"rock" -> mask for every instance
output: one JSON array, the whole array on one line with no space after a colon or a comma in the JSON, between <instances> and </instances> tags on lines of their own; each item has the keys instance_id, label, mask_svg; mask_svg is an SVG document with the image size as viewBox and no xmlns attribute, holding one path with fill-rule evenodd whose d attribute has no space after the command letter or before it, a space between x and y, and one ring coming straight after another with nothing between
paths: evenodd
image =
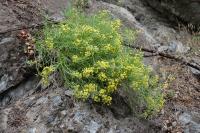
<instances>
[{"instance_id":1,"label":"rock","mask_svg":"<svg viewBox=\"0 0 200 133\"><path fill-rule=\"evenodd\" d=\"M84 128L87 128L87 131L91 133L94 133L98 132L101 126L102 125L100 125L96 122L95 121L91 121L89 125Z\"/></svg>"},{"instance_id":2,"label":"rock","mask_svg":"<svg viewBox=\"0 0 200 133\"><path fill-rule=\"evenodd\" d=\"M69 1L67 0L59 0L59 2L55 2L54 0L49 0L37 1L33 0L35 1L28 1L24 2L20 1L2 1L0 4L0 60L0 94L9 89L19 84L25 79L32 75L30 73L28 70L30 69L26 66L26 56L24 53L24 49L25 45L19 41L17 37L18 31L8 32L6 31L12 31L12 29L25 27L29 27L31 25L36 25L42 23L44 20L42 16L40 11L44 12L44 10L47 10L48 16L53 19L57 21L59 21L63 19L63 15L62 11L64 11L67 6Z\"/></svg>"},{"instance_id":3,"label":"rock","mask_svg":"<svg viewBox=\"0 0 200 133\"><path fill-rule=\"evenodd\" d=\"M173 123L172 121L172 126L175 127L176 127L177 123L175 120Z\"/></svg>"},{"instance_id":4,"label":"rock","mask_svg":"<svg viewBox=\"0 0 200 133\"><path fill-rule=\"evenodd\" d=\"M17 100L23 96L27 96L30 95L36 91L36 87L39 81L40 80L36 77L30 77L32 78L28 78L30 79L19 84L18 85L18 86L10 90L7 90L7 92L6 92L2 95L0 94L1 99L0 102L0 106L4 106L13 102ZM7 88L7 85L5 88L5 83L6 84L10 82L5 82L5 81L4 79L2 83L2 79L0 82L0 93L5 91ZM27 106L31 106L32 104L31 102L32 100L31 98L35 98L34 97L30 97L30 98L29 102L27 99L26 104ZM9 79L6 80L7 81L9 81ZM7 75L6 77L8 78ZM2 87L3 85L4 87Z\"/></svg>"},{"instance_id":5,"label":"rock","mask_svg":"<svg viewBox=\"0 0 200 133\"><path fill-rule=\"evenodd\" d=\"M28 133L36 133L36 128L30 128L29 130L28 128Z\"/></svg>"},{"instance_id":6,"label":"rock","mask_svg":"<svg viewBox=\"0 0 200 133\"><path fill-rule=\"evenodd\" d=\"M45 104L48 100L48 98L46 97L42 97L38 99L36 103L36 105L38 105Z\"/></svg>"},{"instance_id":7,"label":"rock","mask_svg":"<svg viewBox=\"0 0 200 133\"><path fill-rule=\"evenodd\" d=\"M158 48L158 52L167 52L169 48L168 46L161 46Z\"/></svg>"},{"instance_id":8,"label":"rock","mask_svg":"<svg viewBox=\"0 0 200 133\"><path fill-rule=\"evenodd\" d=\"M74 93L73 90L66 90L65 93L66 96L73 96Z\"/></svg>"},{"instance_id":9,"label":"rock","mask_svg":"<svg viewBox=\"0 0 200 133\"><path fill-rule=\"evenodd\" d=\"M166 16L173 21L175 21L177 17L183 21L188 23L192 23L194 25L199 25L200 23L200 1L196 0L142 0L148 3L153 8L161 13Z\"/></svg>"},{"instance_id":10,"label":"rock","mask_svg":"<svg viewBox=\"0 0 200 133\"><path fill-rule=\"evenodd\" d=\"M68 113L66 112L68 111L64 110L60 112L62 116L64 116Z\"/></svg>"},{"instance_id":11,"label":"rock","mask_svg":"<svg viewBox=\"0 0 200 133\"><path fill-rule=\"evenodd\" d=\"M166 45L158 47L158 51L161 52L167 52L172 53L183 54L187 53L190 49L190 47L184 46L183 45L180 41L171 41L169 45L167 47Z\"/></svg>"},{"instance_id":12,"label":"rock","mask_svg":"<svg viewBox=\"0 0 200 133\"><path fill-rule=\"evenodd\" d=\"M1 78L0 85L0 94L7 90L8 89L20 83L24 78L24 76L26 72L24 69L25 63L25 57L24 53L23 48L16 38L9 36L8 37L4 37L0 42L0 80Z\"/></svg>"},{"instance_id":13,"label":"rock","mask_svg":"<svg viewBox=\"0 0 200 133\"><path fill-rule=\"evenodd\" d=\"M195 75L198 76L200 76L200 71L196 69L190 67L191 72Z\"/></svg>"},{"instance_id":14,"label":"rock","mask_svg":"<svg viewBox=\"0 0 200 133\"><path fill-rule=\"evenodd\" d=\"M196 76L197 76L198 79L200 76L200 71L191 67L190 68L191 72ZM200 64L200 59L194 59L196 58L193 59L195 63L196 62L199 66Z\"/></svg>"},{"instance_id":15,"label":"rock","mask_svg":"<svg viewBox=\"0 0 200 133\"><path fill-rule=\"evenodd\" d=\"M183 44L179 41L172 41L171 43L170 41L169 50L170 52L174 52L178 53L183 54L187 53L190 49L191 48L187 46L183 46Z\"/></svg>"},{"instance_id":16,"label":"rock","mask_svg":"<svg viewBox=\"0 0 200 133\"><path fill-rule=\"evenodd\" d=\"M4 92L7 88L8 80L9 82L8 75L3 75L5 76L1 77L0 84L0 93Z\"/></svg>"},{"instance_id":17,"label":"rock","mask_svg":"<svg viewBox=\"0 0 200 133\"><path fill-rule=\"evenodd\" d=\"M6 130L8 126L7 124L8 120L8 114L10 110L9 108L7 109L6 109L2 111L0 111L0 132L2 132L6 131Z\"/></svg>"},{"instance_id":18,"label":"rock","mask_svg":"<svg viewBox=\"0 0 200 133\"><path fill-rule=\"evenodd\" d=\"M179 120L184 127L184 132L187 133L196 133L200 132L200 123L199 118L200 120L199 116L200 116L199 114L194 112L190 113L187 113L185 112L181 114L180 113Z\"/></svg>"},{"instance_id":19,"label":"rock","mask_svg":"<svg viewBox=\"0 0 200 133\"><path fill-rule=\"evenodd\" d=\"M61 96L55 96L53 97L52 98L53 106L58 106L62 104L62 101Z\"/></svg>"},{"instance_id":20,"label":"rock","mask_svg":"<svg viewBox=\"0 0 200 133\"><path fill-rule=\"evenodd\" d=\"M11 37L7 37L9 38L3 38L0 43L0 45L4 45L9 44L11 43L12 45L15 41L15 38Z\"/></svg>"}]
</instances>

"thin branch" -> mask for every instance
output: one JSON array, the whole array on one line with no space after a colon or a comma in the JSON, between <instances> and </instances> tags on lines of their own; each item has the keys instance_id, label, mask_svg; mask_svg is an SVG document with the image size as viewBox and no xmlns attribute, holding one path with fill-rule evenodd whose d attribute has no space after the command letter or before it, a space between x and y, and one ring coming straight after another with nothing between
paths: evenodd
<instances>
[{"instance_id":1,"label":"thin branch","mask_svg":"<svg viewBox=\"0 0 200 133\"><path fill-rule=\"evenodd\" d=\"M199 65L193 61L192 60L188 60L183 57L169 54L164 52L158 52L157 50L153 50L146 48L141 47L132 45L123 45L125 46L136 49L146 52L147 52L159 55L159 56L164 57L170 59L172 59L183 64L193 68L200 71L200 65Z\"/></svg>"}]
</instances>

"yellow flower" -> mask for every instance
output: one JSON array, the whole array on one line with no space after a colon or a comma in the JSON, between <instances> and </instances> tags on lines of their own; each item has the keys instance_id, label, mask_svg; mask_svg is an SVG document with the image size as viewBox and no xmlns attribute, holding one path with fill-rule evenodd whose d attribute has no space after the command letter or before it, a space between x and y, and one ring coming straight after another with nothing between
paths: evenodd
<instances>
[{"instance_id":1,"label":"yellow flower","mask_svg":"<svg viewBox=\"0 0 200 133\"><path fill-rule=\"evenodd\" d=\"M101 10L103 11L99 12L98 17L103 18L107 17L109 14L108 10Z\"/></svg>"},{"instance_id":2,"label":"yellow flower","mask_svg":"<svg viewBox=\"0 0 200 133\"><path fill-rule=\"evenodd\" d=\"M79 59L77 55L73 55L72 58L72 62L77 63Z\"/></svg>"},{"instance_id":3,"label":"yellow flower","mask_svg":"<svg viewBox=\"0 0 200 133\"><path fill-rule=\"evenodd\" d=\"M87 77L86 78L92 75L94 71L94 68L92 67L88 67L90 68L85 68L82 73L83 77Z\"/></svg>"},{"instance_id":4,"label":"yellow flower","mask_svg":"<svg viewBox=\"0 0 200 133\"><path fill-rule=\"evenodd\" d=\"M118 83L113 80L111 80L108 82L107 91L109 92L113 92L117 89L117 85Z\"/></svg>"},{"instance_id":5,"label":"yellow flower","mask_svg":"<svg viewBox=\"0 0 200 133\"><path fill-rule=\"evenodd\" d=\"M51 38L47 38L45 41L45 45L48 50L52 50L54 45L53 43L53 39Z\"/></svg>"},{"instance_id":6,"label":"yellow flower","mask_svg":"<svg viewBox=\"0 0 200 133\"><path fill-rule=\"evenodd\" d=\"M74 43L74 45L79 46L81 44L81 40L80 39L76 39Z\"/></svg>"},{"instance_id":7,"label":"yellow flower","mask_svg":"<svg viewBox=\"0 0 200 133\"><path fill-rule=\"evenodd\" d=\"M96 91L97 86L95 84L91 83L87 84L85 84L83 88L83 89L89 91L87 92L92 93Z\"/></svg>"},{"instance_id":8,"label":"yellow flower","mask_svg":"<svg viewBox=\"0 0 200 133\"><path fill-rule=\"evenodd\" d=\"M82 28L82 32L86 33L90 33L95 32L99 33L99 31L93 27L92 27L88 25L83 25Z\"/></svg>"},{"instance_id":9,"label":"yellow flower","mask_svg":"<svg viewBox=\"0 0 200 133\"><path fill-rule=\"evenodd\" d=\"M116 30L117 29L119 29L121 25L121 21L118 19L112 22L112 28Z\"/></svg>"},{"instance_id":10,"label":"yellow flower","mask_svg":"<svg viewBox=\"0 0 200 133\"><path fill-rule=\"evenodd\" d=\"M105 95L103 95L102 98L103 103L109 105L111 104L112 98L112 97Z\"/></svg>"},{"instance_id":11,"label":"yellow flower","mask_svg":"<svg viewBox=\"0 0 200 133\"><path fill-rule=\"evenodd\" d=\"M101 69L105 69L109 67L109 65L110 67L109 62L105 61L98 61L97 64Z\"/></svg>"},{"instance_id":12,"label":"yellow flower","mask_svg":"<svg viewBox=\"0 0 200 133\"><path fill-rule=\"evenodd\" d=\"M61 28L64 32L68 32L70 29L67 24L63 24L62 23Z\"/></svg>"},{"instance_id":13,"label":"yellow flower","mask_svg":"<svg viewBox=\"0 0 200 133\"><path fill-rule=\"evenodd\" d=\"M99 80L104 81L105 81L107 77L105 73L101 72L98 74L98 76Z\"/></svg>"},{"instance_id":14,"label":"yellow flower","mask_svg":"<svg viewBox=\"0 0 200 133\"><path fill-rule=\"evenodd\" d=\"M80 79L82 78L82 74L77 71L74 71L73 73L72 71L72 75Z\"/></svg>"},{"instance_id":15,"label":"yellow flower","mask_svg":"<svg viewBox=\"0 0 200 133\"><path fill-rule=\"evenodd\" d=\"M91 52L90 51L86 51L85 54L86 58L87 57L91 56Z\"/></svg>"},{"instance_id":16,"label":"yellow flower","mask_svg":"<svg viewBox=\"0 0 200 133\"><path fill-rule=\"evenodd\" d=\"M81 97L82 98L85 100L89 97L90 93L89 93L88 89L84 89L82 92Z\"/></svg>"},{"instance_id":17,"label":"yellow flower","mask_svg":"<svg viewBox=\"0 0 200 133\"><path fill-rule=\"evenodd\" d=\"M109 52L113 52L114 53L115 52L115 48L110 45L112 44L109 44L105 45L103 49Z\"/></svg>"},{"instance_id":18,"label":"yellow flower","mask_svg":"<svg viewBox=\"0 0 200 133\"><path fill-rule=\"evenodd\" d=\"M106 90L105 89L101 89L99 92L99 96L101 96L105 94L106 92Z\"/></svg>"},{"instance_id":19,"label":"yellow flower","mask_svg":"<svg viewBox=\"0 0 200 133\"><path fill-rule=\"evenodd\" d=\"M47 86L49 83L49 79L48 79L50 74L55 71L55 68L52 66L46 66L48 67L44 67L41 73L42 79L42 81L43 85Z\"/></svg>"},{"instance_id":20,"label":"yellow flower","mask_svg":"<svg viewBox=\"0 0 200 133\"><path fill-rule=\"evenodd\" d=\"M125 79L127 76L128 75L124 72L120 74L120 79Z\"/></svg>"},{"instance_id":21,"label":"yellow flower","mask_svg":"<svg viewBox=\"0 0 200 133\"><path fill-rule=\"evenodd\" d=\"M98 96L94 96L93 99L95 102L100 102L100 98Z\"/></svg>"},{"instance_id":22,"label":"yellow flower","mask_svg":"<svg viewBox=\"0 0 200 133\"><path fill-rule=\"evenodd\" d=\"M169 87L168 81L167 83L166 81L163 85L163 89L165 89Z\"/></svg>"},{"instance_id":23,"label":"yellow flower","mask_svg":"<svg viewBox=\"0 0 200 133\"><path fill-rule=\"evenodd\" d=\"M73 87L73 90L74 88L77 92L80 87L80 85L75 85L71 87Z\"/></svg>"}]
</instances>

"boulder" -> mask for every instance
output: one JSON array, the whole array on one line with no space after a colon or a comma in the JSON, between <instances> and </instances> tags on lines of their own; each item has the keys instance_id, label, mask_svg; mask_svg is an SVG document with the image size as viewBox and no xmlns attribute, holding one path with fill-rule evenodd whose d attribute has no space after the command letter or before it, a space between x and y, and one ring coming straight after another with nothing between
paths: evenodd
<instances>
[{"instance_id":1,"label":"boulder","mask_svg":"<svg viewBox=\"0 0 200 133\"><path fill-rule=\"evenodd\" d=\"M18 29L23 29L23 27L28 27L30 26L39 24L43 22L44 20L41 13L45 12L49 15L50 19L57 20L59 20L63 18L63 14L61 13L65 10L66 6L67 8L68 0L58 0L60 1L56 2L53 0L45 0L40 2L36 0L31 1L27 0L21 1L11 1L3 0L0 4L0 94L16 86L20 85L20 83L30 77L30 73L29 69L26 64L27 64L27 58L25 54L24 53L25 44L18 39L17 36L19 32ZM33 73L32 70L31 73Z\"/></svg>"},{"instance_id":2,"label":"boulder","mask_svg":"<svg viewBox=\"0 0 200 133\"><path fill-rule=\"evenodd\" d=\"M194 25L200 25L200 1L198 0L143 0L146 2L152 7L156 10L163 14L164 15L169 17L169 19L174 20L175 20L173 16L174 16L185 22L190 23Z\"/></svg>"}]
</instances>

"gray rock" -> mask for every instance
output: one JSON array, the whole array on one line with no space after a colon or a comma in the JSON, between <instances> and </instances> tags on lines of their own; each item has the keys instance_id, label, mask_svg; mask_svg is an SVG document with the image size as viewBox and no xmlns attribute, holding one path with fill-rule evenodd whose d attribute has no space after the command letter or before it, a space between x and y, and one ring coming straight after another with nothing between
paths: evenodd
<instances>
[{"instance_id":1,"label":"gray rock","mask_svg":"<svg viewBox=\"0 0 200 133\"><path fill-rule=\"evenodd\" d=\"M191 71L195 76L200 77L200 71L191 67L190 68ZM198 65L200 65L200 59L196 58L193 58L193 61Z\"/></svg>"},{"instance_id":2,"label":"gray rock","mask_svg":"<svg viewBox=\"0 0 200 133\"><path fill-rule=\"evenodd\" d=\"M66 90L65 93L66 96L73 96L74 94L73 90L71 88L70 90Z\"/></svg>"},{"instance_id":3,"label":"gray rock","mask_svg":"<svg viewBox=\"0 0 200 133\"><path fill-rule=\"evenodd\" d=\"M89 125L84 128L87 128L88 132L91 133L97 133L99 130L101 126L101 125L96 122L92 120Z\"/></svg>"},{"instance_id":4,"label":"gray rock","mask_svg":"<svg viewBox=\"0 0 200 133\"><path fill-rule=\"evenodd\" d=\"M167 52L169 48L168 46L161 46L158 48L158 52Z\"/></svg>"},{"instance_id":5,"label":"gray rock","mask_svg":"<svg viewBox=\"0 0 200 133\"><path fill-rule=\"evenodd\" d=\"M36 105L44 104L47 103L48 99L47 97L42 97L38 99L36 103Z\"/></svg>"},{"instance_id":6,"label":"gray rock","mask_svg":"<svg viewBox=\"0 0 200 133\"><path fill-rule=\"evenodd\" d=\"M29 130L28 128L28 133L36 133L36 128L30 128Z\"/></svg>"},{"instance_id":7,"label":"gray rock","mask_svg":"<svg viewBox=\"0 0 200 133\"><path fill-rule=\"evenodd\" d=\"M175 127L176 127L177 123L175 120L173 123L172 121L172 126Z\"/></svg>"},{"instance_id":8,"label":"gray rock","mask_svg":"<svg viewBox=\"0 0 200 133\"><path fill-rule=\"evenodd\" d=\"M158 52L165 52L174 53L183 54L187 53L190 49L190 47L184 46L183 45L180 41L171 41L169 45L167 46L163 45L165 46L161 46L158 48Z\"/></svg>"},{"instance_id":9,"label":"gray rock","mask_svg":"<svg viewBox=\"0 0 200 133\"><path fill-rule=\"evenodd\" d=\"M191 23L195 25L199 25L200 23L200 1L196 0L142 0L146 2L152 7L156 10L162 13L163 15L168 16L168 18L174 21L176 21L176 18L177 17L181 19L186 22ZM177 16L175 17L173 16Z\"/></svg>"},{"instance_id":10,"label":"gray rock","mask_svg":"<svg viewBox=\"0 0 200 133\"><path fill-rule=\"evenodd\" d=\"M200 71L191 67L190 68L191 71L194 75L199 76L200 76Z\"/></svg>"},{"instance_id":11,"label":"gray rock","mask_svg":"<svg viewBox=\"0 0 200 133\"><path fill-rule=\"evenodd\" d=\"M12 43L12 45L15 41L15 38L11 37L7 37L9 38L3 38L0 43L0 45L4 45Z\"/></svg>"},{"instance_id":12,"label":"gray rock","mask_svg":"<svg viewBox=\"0 0 200 133\"><path fill-rule=\"evenodd\" d=\"M0 112L0 132L2 132L6 131L7 127L8 118L8 114L10 109L9 108Z\"/></svg>"},{"instance_id":13,"label":"gray rock","mask_svg":"<svg viewBox=\"0 0 200 133\"><path fill-rule=\"evenodd\" d=\"M179 116L179 120L184 127L184 132L187 133L199 133L200 131L200 127L199 114L197 113L198 114L191 112L193 113L184 113Z\"/></svg>"},{"instance_id":14,"label":"gray rock","mask_svg":"<svg viewBox=\"0 0 200 133\"><path fill-rule=\"evenodd\" d=\"M56 96L52 97L53 106L57 106L61 105L63 101L62 102L61 96Z\"/></svg>"},{"instance_id":15,"label":"gray rock","mask_svg":"<svg viewBox=\"0 0 200 133\"><path fill-rule=\"evenodd\" d=\"M1 78L0 83L0 93L4 92L7 88L8 81L9 79L8 80L8 75L5 75Z\"/></svg>"},{"instance_id":16,"label":"gray rock","mask_svg":"<svg viewBox=\"0 0 200 133\"><path fill-rule=\"evenodd\" d=\"M172 52L180 53L183 54L187 53L190 49L191 48L187 46L183 46L183 44L179 41L172 41L169 46L169 50Z\"/></svg>"},{"instance_id":17,"label":"gray rock","mask_svg":"<svg viewBox=\"0 0 200 133\"><path fill-rule=\"evenodd\" d=\"M1 99L0 102L0 106L3 105L9 104L25 95L27 95L27 96L35 92L36 91L36 87L39 81L40 80L36 77L31 77L30 80L28 80L19 84L17 84L19 85L11 90L13 91L9 91L9 90L5 93L4 94ZM5 84L3 85L2 80L0 82L0 93L3 92L8 89L8 84L5 88ZM30 97L30 100L27 100L26 103L27 106L31 106L32 101L33 101L32 97ZM5 83L5 81L7 81L6 83L9 84L9 78L6 76L5 76L7 80L5 80L3 80L4 82ZM2 85L4 86L4 88L1 86Z\"/></svg>"}]
</instances>

